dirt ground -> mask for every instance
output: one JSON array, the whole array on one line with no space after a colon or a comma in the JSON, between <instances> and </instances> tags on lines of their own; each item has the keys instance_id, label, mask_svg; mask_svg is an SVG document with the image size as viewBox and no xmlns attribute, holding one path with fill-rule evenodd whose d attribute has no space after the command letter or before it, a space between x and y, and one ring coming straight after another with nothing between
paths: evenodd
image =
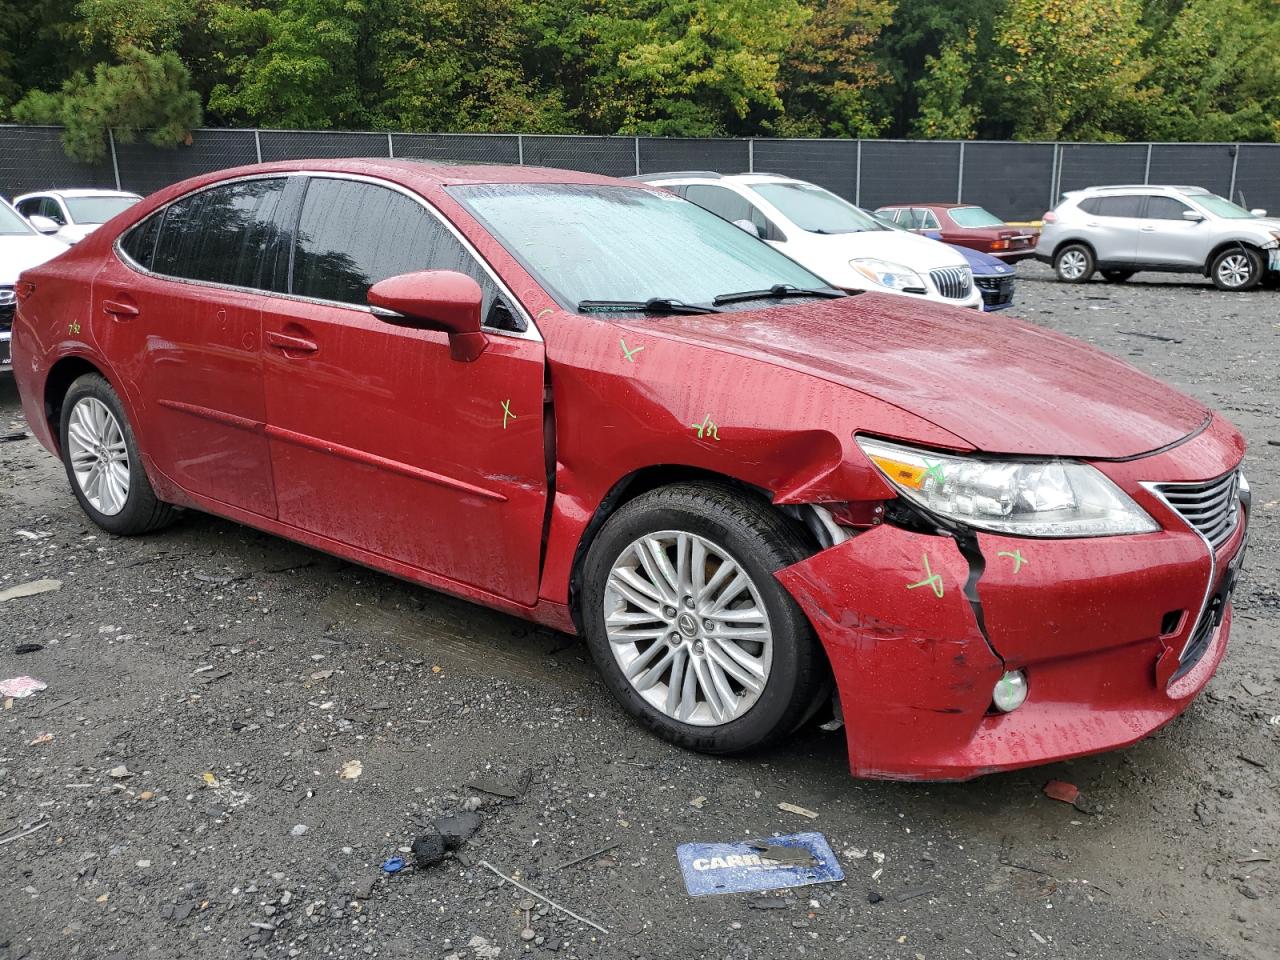
<instances>
[{"instance_id":1,"label":"dirt ground","mask_svg":"<svg viewBox=\"0 0 1280 960\"><path fill-rule=\"evenodd\" d=\"M726 761L683 752L649 736L614 707L579 642L199 513L148 539L115 539L94 528L75 505L60 465L31 439L0 443L0 589L44 577L63 581L61 591L0 603L0 678L34 675L49 688L0 712L0 958L490 957L957 958L1273 958L1280 955L1280 486L1280 293L1225 294L1198 280L1141 275L1125 285L1062 286L1037 264L1022 264L1015 313L1099 345L1222 409L1250 438L1247 471L1254 489L1252 536L1229 657L1203 697L1166 729L1129 750L963 784L929 785L852 781L839 734L810 729L770 753ZM844 866L846 881L766 896L688 897L674 855L681 842L744 839L805 830L824 832ZM454 861L388 876L378 868L439 815L477 806L483 825ZM483 860L609 931L537 907L524 940L523 894L480 864ZM0 379L0 434L23 427L11 378ZM1050 777L1078 784L1088 813L1042 795ZM481 780L522 787L523 795L505 799L467 785ZM818 812L814 821L778 809L782 801Z\"/></svg>"}]
</instances>

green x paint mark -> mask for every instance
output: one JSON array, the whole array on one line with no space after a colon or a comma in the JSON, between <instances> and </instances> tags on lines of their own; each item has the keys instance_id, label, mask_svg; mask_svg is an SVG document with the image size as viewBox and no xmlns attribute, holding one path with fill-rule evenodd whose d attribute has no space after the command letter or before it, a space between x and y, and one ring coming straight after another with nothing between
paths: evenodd
<instances>
[{"instance_id":1,"label":"green x paint mark","mask_svg":"<svg viewBox=\"0 0 1280 960\"><path fill-rule=\"evenodd\" d=\"M922 483L932 476L940 486L945 483L945 477L942 463L931 463L927 458L923 458L925 463L926 469L921 479Z\"/></svg>"},{"instance_id":2,"label":"green x paint mark","mask_svg":"<svg viewBox=\"0 0 1280 960\"><path fill-rule=\"evenodd\" d=\"M77 321L72 321L68 326L69 335L79 335L81 331L81 324Z\"/></svg>"},{"instance_id":3,"label":"green x paint mark","mask_svg":"<svg viewBox=\"0 0 1280 960\"><path fill-rule=\"evenodd\" d=\"M635 363L634 355L640 352L644 349L644 346L639 346L633 349L628 349L624 339L620 338L620 344L626 360Z\"/></svg>"},{"instance_id":4,"label":"green x paint mark","mask_svg":"<svg viewBox=\"0 0 1280 960\"><path fill-rule=\"evenodd\" d=\"M503 411L503 430L507 428L508 419L517 419L517 415L511 411L509 405L511 401L509 400L503 400L501 404Z\"/></svg>"},{"instance_id":5,"label":"green x paint mark","mask_svg":"<svg viewBox=\"0 0 1280 960\"><path fill-rule=\"evenodd\" d=\"M923 586L930 586L936 597L941 598L944 596L944 586L941 576L932 572L927 554L926 552L922 557L924 569L926 576L925 578L915 583L907 585L907 589L910 590Z\"/></svg>"},{"instance_id":6,"label":"green x paint mark","mask_svg":"<svg viewBox=\"0 0 1280 960\"><path fill-rule=\"evenodd\" d=\"M710 418L710 414L706 413L704 420L701 424L691 424L691 427L697 431L697 436L700 440L706 437L719 441L717 425Z\"/></svg>"},{"instance_id":7,"label":"green x paint mark","mask_svg":"<svg viewBox=\"0 0 1280 960\"><path fill-rule=\"evenodd\" d=\"M1022 565L1026 562L1018 549L1012 552L1004 551L997 553L998 557L1010 557L1014 562L1013 573L1017 575Z\"/></svg>"}]
</instances>

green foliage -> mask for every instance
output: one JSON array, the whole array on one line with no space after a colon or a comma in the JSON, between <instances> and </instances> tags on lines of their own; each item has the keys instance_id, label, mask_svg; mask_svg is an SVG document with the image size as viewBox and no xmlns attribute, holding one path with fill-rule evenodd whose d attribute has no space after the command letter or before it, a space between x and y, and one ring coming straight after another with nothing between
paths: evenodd
<instances>
[{"instance_id":1,"label":"green foliage","mask_svg":"<svg viewBox=\"0 0 1280 960\"><path fill-rule=\"evenodd\" d=\"M996 68L1003 71L1006 88L1005 102L1014 119L1013 134L1020 139L1120 140L1130 133L1141 133L1141 113L1153 101L1155 91L1140 87L1150 68L1141 48L1148 34L1140 24L1141 6L1137 0L1011 0L995 27L998 50Z\"/></svg>"},{"instance_id":2,"label":"green foliage","mask_svg":"<svg viewBox=\"0 0 1280 960\"><path fill-rule=\"evenodd\" d=\"M972 28L967 37L959 41L948 43L936 57L930 55L925 57L925 74L919 82L920 109L912 131L921 138L940 139L971 139L975 136L979 113L971 98L974 75L974 64L977 48L976 31Z\"/></svg>"},{"instance_id":3,"label":"green foliage","mask_svg":"<svg viewBox=\"0 0 1280 960\"><path fill-rule=\"evenodd\" d=\"M1175 140L1280 140L1280 6L1270 0L1188 0L1155 46L1151 79L1164 92L1152 112L1151 128L1157 138Z\"/></svg>"},{"instance_id":4,"label":"green foliage","mask_svg":"<svg viewBox=\"0 0 1280 960\"><path fill-rule=\"evenodd\" d=\"M0 0L0 118L63 123L68 150L85 159L104 155L106 130L167 144L182 143L205 111L211 124L308 128L723 136L911 136L937 138L1280 140L1280 3L1269 0L730 0Z\"/></svg>"},{"instance_id":5,"label":"green foliage","mask_svg":"<svg viewBox=\"0 0 1280 960\"><path fill-rule=\"evenodd\" d=\"M121 63L112 65L101 63L94 67L92 79L80 72L65 82L59 92L32 91L12 109L14 118L20 122L64 125L63 142L68 156L91 163L104 159L108 148L108 130L113 130L118 141L131 142L142 132L153 145L169 146L189 140L191 130L201 123L200 97L190 89L190 76L184 64L172 51L156 54L128 46L121 51Z\"/></svg>"}]
</instances>

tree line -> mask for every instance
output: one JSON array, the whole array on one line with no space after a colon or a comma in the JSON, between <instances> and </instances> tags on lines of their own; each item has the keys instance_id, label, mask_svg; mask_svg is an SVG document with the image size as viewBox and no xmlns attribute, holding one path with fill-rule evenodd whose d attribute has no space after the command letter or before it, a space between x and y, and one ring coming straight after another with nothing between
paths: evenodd
<instances>
[{"instance_id":1,"label":"tree line","mask_svg":"<svg viewBox=\"0 0 1280 960\"><path fill-rule=\"evenodd\" d=\"M201 125L333 129L706 136L895 137L1048 140L1280 140L1280 0L352 0L0 0L0 121L62 124L68 154L88 161L103 157L108 127L125 140L143 136L160 145L179 144Z\"/></svg>"}]
</instances>

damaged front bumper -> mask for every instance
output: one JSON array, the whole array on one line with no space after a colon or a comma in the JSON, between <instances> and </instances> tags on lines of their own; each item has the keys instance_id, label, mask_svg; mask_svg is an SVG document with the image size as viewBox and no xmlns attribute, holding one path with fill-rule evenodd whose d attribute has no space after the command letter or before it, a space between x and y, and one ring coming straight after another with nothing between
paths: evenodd
<instances>
[{"instance_id":1,"label":"damaged front bumper","mask_svg":"<svg viewBox=\"0 0 1280 960\"><path fill-rule=\"evenodd\" d=\"M1142 503L1163 525L1160 533L1086 539L1036 540L979 533L958 539L883 524L779 572L778 578L807 614L829 656L843 709L851 770L858 777L918 780L956 780L1123 747L1138 740L1180 715L1207 683L1225 654L1231 622L1230 595L1243 557L1247 512L1241 504L1235 529L1214 548L1157 497L1147 494ZM1169 454L1106 471L1142 498L1142 490L1126 474L1165 468L1154 476L1192 480L1187 471L1236 468L1228 447L1205 455L1217 436L1204 436L1178 466ZM1024 672L1029 690L1025 703L1009 713L996 710L991 699L996 682L1012 669Z\"/></svg>"}]
</instances>

